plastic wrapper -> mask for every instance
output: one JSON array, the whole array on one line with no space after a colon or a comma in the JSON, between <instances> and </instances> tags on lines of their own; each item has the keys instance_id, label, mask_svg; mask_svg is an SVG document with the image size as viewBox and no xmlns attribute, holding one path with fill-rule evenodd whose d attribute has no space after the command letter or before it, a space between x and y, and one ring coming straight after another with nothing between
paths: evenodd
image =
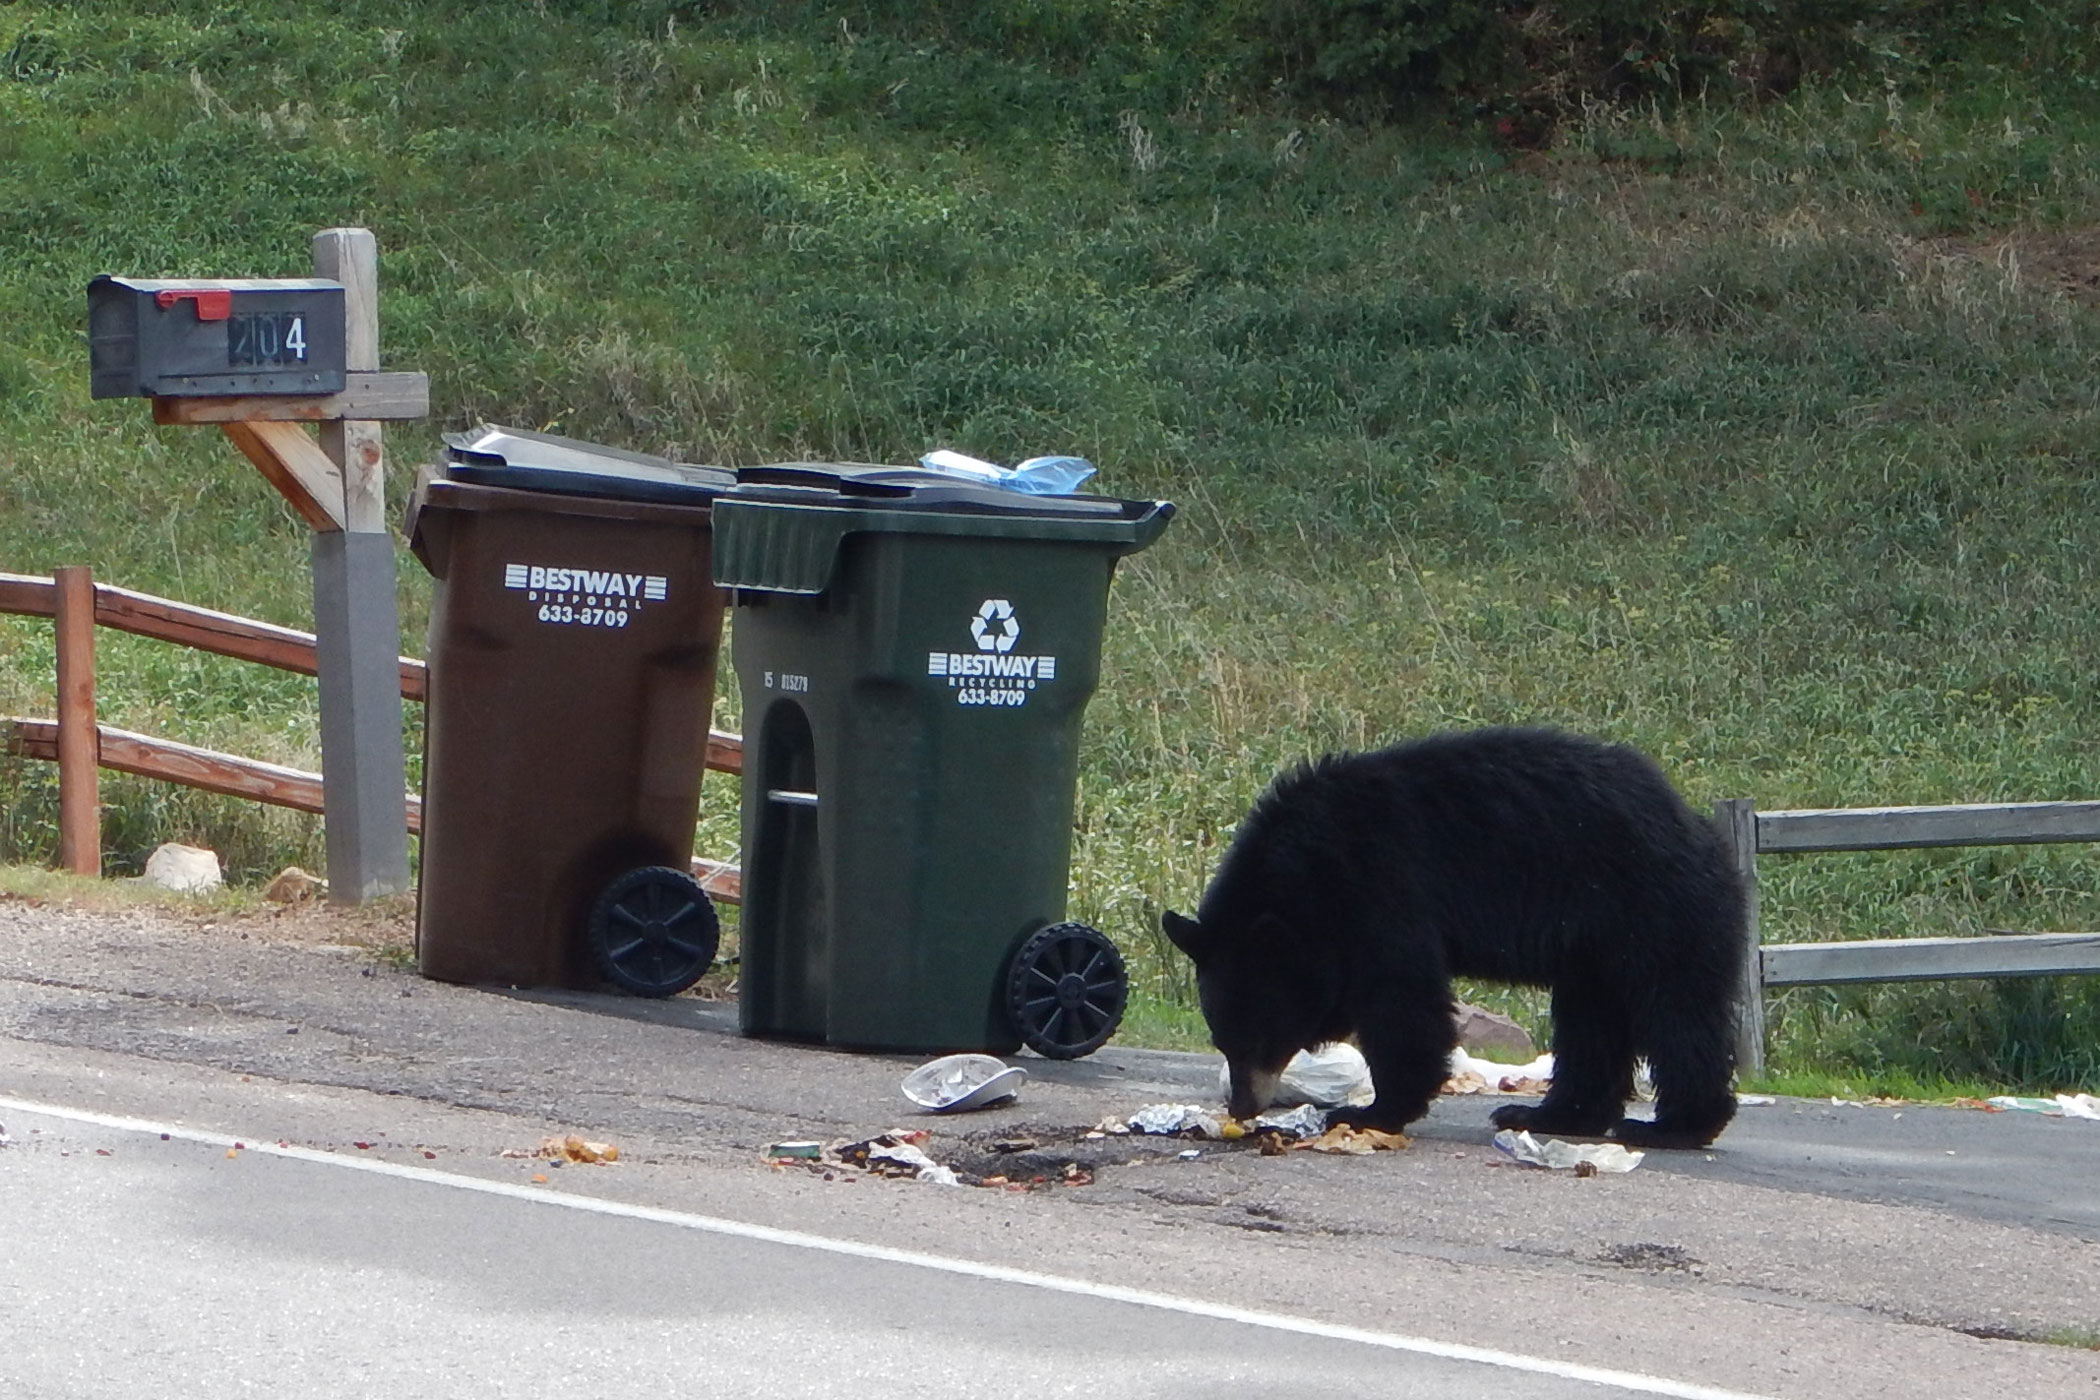
<instances>
[{"instance_id":1,"label":"plastic wrapper","mask_svg":"<svg viewBox=\"0 0 2100 1400\"><path fill-rule=\"evenodd\" d=\"M1575 1170L1581 1173L1624 1173L1634 1170L1644 1158L1644 1153L1630 1150L1616 1143L1572 1143L1552 1138L1537 1140L1527 1131L1505 1129L1493 1135L1493 1146L1514 1160L1528 1165L1557 1170Z\"/></svg>"}]
</instances>

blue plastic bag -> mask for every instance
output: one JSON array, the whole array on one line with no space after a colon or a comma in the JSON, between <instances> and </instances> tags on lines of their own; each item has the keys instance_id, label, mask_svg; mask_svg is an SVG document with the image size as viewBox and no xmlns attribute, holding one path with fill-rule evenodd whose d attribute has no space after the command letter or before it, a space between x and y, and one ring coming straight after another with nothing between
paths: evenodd
<instances>
[{"instance_id":1,"label":"blue plastic bag","mask_svg":"<svg viewBox=\"0 0 2100 1400\"><path fill-rule=\"evenodd\" d=\"M1095 467L1085 459L1069 456L1044 456L1028 459L1011 468L1003 467L944 448L928 452L919 459L921 467L1026 494L1049 495L1070 494L1095 473Z\"/></svg>"}]
</instances>

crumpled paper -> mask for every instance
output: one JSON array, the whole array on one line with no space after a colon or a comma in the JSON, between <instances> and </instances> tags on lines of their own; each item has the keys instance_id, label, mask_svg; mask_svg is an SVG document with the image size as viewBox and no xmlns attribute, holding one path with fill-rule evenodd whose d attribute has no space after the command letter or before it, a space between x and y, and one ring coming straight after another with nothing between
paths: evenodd
<instances>
[{"instance_id":1,"label":"crumpled paper","mask_svg":"<svg viewBox=\"0 0 2100 1400\"><path fill-rule=\"evenodd\" d=\"M1586 1166L1589 1173L1621 1173L1633 1171L1645 1157L1644 1153L1630 1150L1616 1143L1577 1144L1555 1139L1536 1140L1528 1131L1505 1129L1493 1135L1493 1146L1517 1162L1549 1169L1582 1171Z\"/></svg>"},{"instance_id":2,"label":"crumpled paper","mask_svg":"<svg viewBox=\"0 0 2100 1400\"><path fill-rule=\"evenodd\" d=\"M1403 1135L1375 1129L1336 1125L1314 1138L1294 1144L1294 1150L1350 1155L1368 1155L1380 1151L1406 1150L1411 1141Z\"/></svg>"}]
</instances>

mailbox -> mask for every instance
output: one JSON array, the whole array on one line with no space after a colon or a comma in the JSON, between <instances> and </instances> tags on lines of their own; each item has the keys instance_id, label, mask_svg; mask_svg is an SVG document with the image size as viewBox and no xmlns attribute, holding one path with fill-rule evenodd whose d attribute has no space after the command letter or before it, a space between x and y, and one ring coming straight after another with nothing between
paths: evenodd
<instances>
[{"instance_id":1,"label":"mailbox","mask_svg":"<svg viewBox=\"0 0 2100 1400\"><path fill-rule=\"evenodd\" d=\"M316 279L149 280L106 276L95 277L88 286L91 398L176 396L317 395L344 391L347 353L345 295L340 282Z\"/></svg>"}]
</instances>

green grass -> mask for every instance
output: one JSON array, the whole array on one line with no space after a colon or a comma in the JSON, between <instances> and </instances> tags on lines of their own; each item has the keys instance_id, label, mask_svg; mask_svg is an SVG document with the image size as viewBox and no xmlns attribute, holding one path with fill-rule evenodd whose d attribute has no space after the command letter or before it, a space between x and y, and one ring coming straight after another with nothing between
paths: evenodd
<instances>
[{"instance_id":1,"label":"green grass","mask_svg":"<svg viewBox=\"0 0 2100 1400\"><path fill-rule=\"evenodd\" d=\"M1652 751L1695 802L1747 795L1766 808L2092 797L2100 643L2100 405L2090 273L2100 245L2100 116L2030 71L1868 74L1760 108L1592 109L1542 153L1511 153L1463 125L1357 127L1154 77L1113 91L995 58L740 20L610 20L589 5L16 2L0 23L0 569L33 573L87 561L107 580L296 626L308 621L305 529L209 429L153 429L142 404L87 401L81 289L93 273L298 275L314 228L362 223L381 238L386 361L431 374L435 420L389 432L395 506L441 430L483 418L728 464L802 457L905 461L938 444L1003 459L1069 450L1101 465L1100 489L1179 502L1174 528L1120 571L1082 765L1072 912L1112 933L1130 955L1139 1006L1188 1007L1187 970L1154 933L1159 908L1192 904L1238 813L1281 764L1457 723L1557 722ZM2089 981L1787 992L1771 1008L1775 1065L1784 1071L1934 1076L2056 1089L2099 1085L2100 1001ZM1768 859L1761 870L1769 938L2100 927L2100 873L2083 847ZM309 767L318 752L311 683L105 634L101 699L106 722ZM131 872L160 838L213 844L244 881L320 857L312 821L110 776L109 864ZM49 861L56 803L46 766L0 758L0 860ZM50 713L48 624L0 619L0 712ZM733 853L735 787L709 780L700 847ZM404 650L421 652L429 580L403 555ZM1539 1029L1538 997L1497 1001Z\"/></svg>"},{"instance_id":2,"label":"green grass","mask_svg":"<svg viewBox=\"0 0 2100 1400\"><path fill-rule=\"evenodd\" d=\"M1951 1080L1934 1077L1922 1078L1901 1070L1878 1073L1809 1070L1746 1077L1739 1083L1740 1092L1819 1100L1871 1101L1880 1100L1928 1103L1946 1103L1984 1099L2004 1091L1985 1080Z\"/></svg>"}]
</instances>

